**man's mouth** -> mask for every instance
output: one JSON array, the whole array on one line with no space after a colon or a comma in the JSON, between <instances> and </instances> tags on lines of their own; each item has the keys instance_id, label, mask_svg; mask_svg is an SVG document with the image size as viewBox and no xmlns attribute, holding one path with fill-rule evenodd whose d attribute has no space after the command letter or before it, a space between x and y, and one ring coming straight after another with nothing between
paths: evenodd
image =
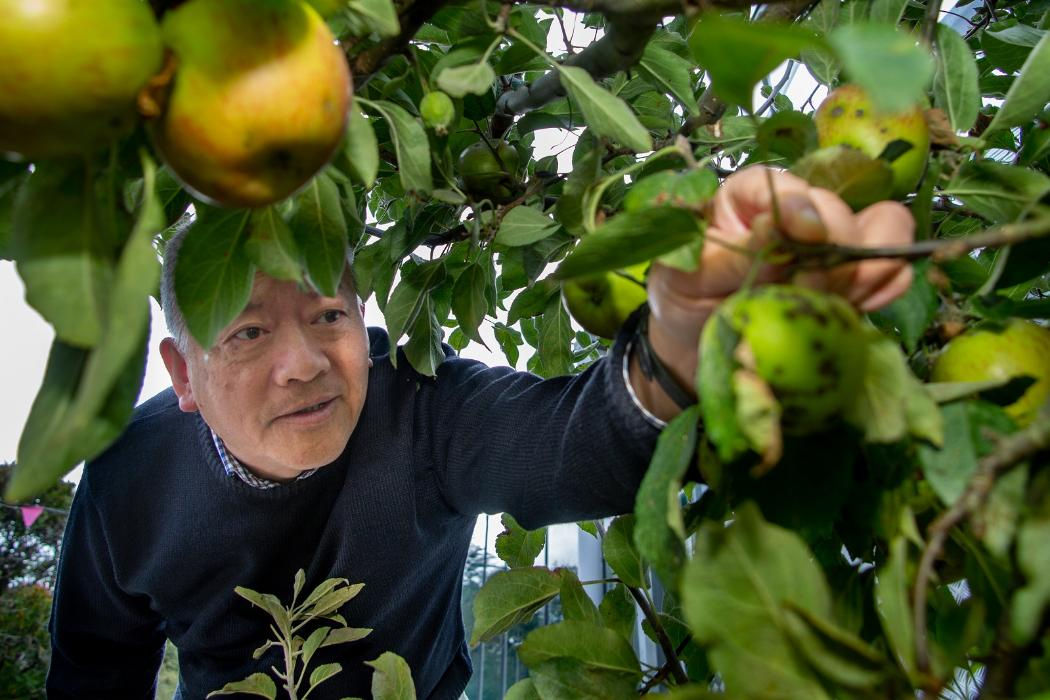
<instances>
[{"instance_id":1,"label":"man's mouth","mask_svg":"<svg viewBox=\"0 0 1050 700\"><path fill-rule=\"evenodd\" d=\"M318 403L309 405L299 409L280 415L281 418L291 417L308 416L323 411L336 399L334 398L327 399Z\"/></svg>"}]
</instances>

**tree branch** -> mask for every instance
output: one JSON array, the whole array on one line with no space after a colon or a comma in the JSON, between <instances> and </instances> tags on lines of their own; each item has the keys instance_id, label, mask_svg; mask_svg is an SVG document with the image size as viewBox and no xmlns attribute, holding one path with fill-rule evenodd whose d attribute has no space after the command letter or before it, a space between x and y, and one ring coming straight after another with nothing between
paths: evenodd
<instances>
[{"instance_id":1,"label":"tree branch","mask_svg":"<svg viewBox=\"0 0 1050 700\"><path fill-rule=\"evenodd\" d=\"M935 262L959 258L978 248L1010 245L1050 235L1050 217L1003 225L973 235L950 239L935 239L920 241L911 245L867 248L824 244L809 244L785 239L779 242L782 251L794 254L797 258L793 264L798 267L830 267L848 262L881 258L894 258L914 260L928 257Z\"/></svg>"},{"instance_id":2,"label":"tree branch","mask_svg":"<svg viewBox=\"0 0 1050 700\"><path fill-rule=\"evenodd\" d=\"M626 586L650 623L658 639L659 644L670 666L670 672L680 684L686 684L689 680L678 659L676 651L665 629L643 593L640 589L630 586Z\"/></svg>"},{"instance_id":3,"label":"tree branch","mask_svg":"<svg viewBox=\"0 0 1050 700\"><path fill-rule=\"evenodd\" d=\"M383 40L350 57L349 61L355 84L355 89L361 89L384 64L391 57L404 51L412 39L425 22L429 21L444 5L447 0L415 0L399 10L398 15L401 31L398 36ZM353 49L354 43L347 47L348 54Z\"/></svg>"},{"instance_id":4,"label":"tree branch","mask_svg":"<svg viewBox=\"0 0 1050 700\"><path fill-rule=\"evenodd\" d=\"M985 503L998 477L1033 454L1050 447L1050 402L1044 404L1036 419L1027 428L1003 438L995 451L980 460L977 468L966 489L953 505L930 525L927 532L928 540L920 561L913 590L913 619L915 630L916 659L918 669L925 673L930 669L930 658L926 629L926 605L929 582L933 574L934 563L939 558L950 531Z\"/></svg>"},{"instance_id":5,"label":"tree branch","mask_svg":"<svg viewBox=\"0 0 1050 700\"><path fill-rule=\"evenodd\" d=\"M631 67L637 63L660 18L659 14L640 15L609 15L610 28L605 35L578 53L567 58L562 65L584 68L596 81ZM561 84L557 70L552 70L528 85L501 95L497 103L496 112L505 115L521 114L539 108L566 94Z\"/></svg>"}]
</instances>

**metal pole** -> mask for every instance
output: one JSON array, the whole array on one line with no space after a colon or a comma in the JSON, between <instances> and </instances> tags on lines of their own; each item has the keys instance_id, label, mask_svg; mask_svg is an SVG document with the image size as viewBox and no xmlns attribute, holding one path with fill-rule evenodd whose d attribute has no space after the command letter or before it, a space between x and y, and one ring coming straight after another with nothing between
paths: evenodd
<instances>
[{"instance_id":1,"label":"metal pole","mask_svg":"<svg viewBox=\"0 0 1050 700\"><path fill-rule=\"evenodd\" d=\"M487 644L483 643L480 646L479 682L478 691L478 700L484 700L485 665ZM487 579L488 544L489 534L489 516L485 513L485 530L482 567L482 587Z\"/></svg>"}]
</instances>

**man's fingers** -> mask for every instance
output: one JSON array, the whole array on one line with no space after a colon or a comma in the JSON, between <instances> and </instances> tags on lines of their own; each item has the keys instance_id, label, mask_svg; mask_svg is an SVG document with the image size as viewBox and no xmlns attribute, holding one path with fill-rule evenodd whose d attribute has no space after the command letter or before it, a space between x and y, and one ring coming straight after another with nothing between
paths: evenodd
<instances>
[{"instance_id":1,"label":"man's fingers","mask_svg":"<svg viewBox=\"0 0 1050 700\"><path fill-rule=\"evenodd\" d=\"M744 169L727 178L715 196L713 204L712 224L739 242L745 241L749 238L755 217L771 210L775 191L777 203L794 196L805 196L809 189L807 181L789 173L774 171L762 166L756 166Z\"/></svg>"},{"instance_id":2,"label":"man's fingers","mask_svg":"<svg viewBox=\"0 0 1050 700\"><path fill-rule=\"evenodd\" d=\"M859 237L855 245L869 248L906 245L913 241L915 224L911 213L899 202L885 201L874 204L857 215ZM904 260L888 258L866 260L857 264L849 295L850 301L867 310L872 298L883 298L888 287L892 284L894 290L904 278L901 271L910 270L910 265ZM898 293L906 291L910 278L910 271L906 283Z\"/></svg>"},{"instance_id":3,"label":"man's fingers","mask_svg":"<svg viewBox=\"0 0 1050 700\"><path fill-rule=\"evenodd\" d=\"M865 313L877 310L891 303L898 297L906 292L912 282L913 271L911 265L905 265L896 275L857 304L858 308Z\"/></svg>"}]
</instances>

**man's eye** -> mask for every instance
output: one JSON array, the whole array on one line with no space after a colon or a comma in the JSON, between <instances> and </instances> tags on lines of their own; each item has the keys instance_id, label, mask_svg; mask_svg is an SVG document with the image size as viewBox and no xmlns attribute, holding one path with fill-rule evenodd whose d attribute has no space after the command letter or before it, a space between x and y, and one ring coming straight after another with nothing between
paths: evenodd
<instances>
[{"instance_id":1,"label":"man's eye","mask_svg":"<svg viewBox=\"0 0 1050 700\"><path fill-rule=\"evenodd\" d=\"M247 327L237 332L233 337L239 340L254 340L259 338L262 334L262 329L255 327Z\"/></svg>"},{"instance_id":2,"label":"man's eye","mask_svg":"<svg viewBox=\"0 0 1050 700\"><path fill-rule=\"evenodd\" d=\"M340 310L332 309L333 310L328 310L322 313L319 319L322 323L329 324L333 324L339 321L346 313Z\"/></svg>"}]
</instances>

